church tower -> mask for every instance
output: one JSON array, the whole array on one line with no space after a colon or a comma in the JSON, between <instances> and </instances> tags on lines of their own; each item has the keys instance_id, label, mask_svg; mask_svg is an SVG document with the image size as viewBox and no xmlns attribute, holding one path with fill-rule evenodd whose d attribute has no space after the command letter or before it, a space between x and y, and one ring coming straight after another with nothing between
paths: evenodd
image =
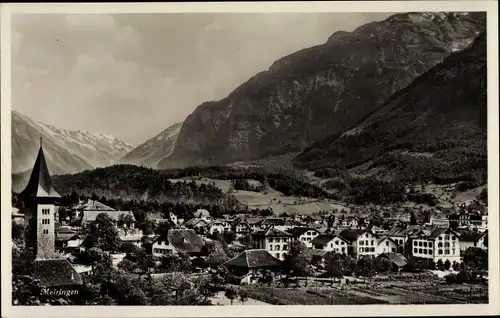
<instances>
[{"instance_id":1,"label":"church tower","mask_svg":"<svg viewBox=\"0 0 500 318\"><path fill-rule=\"evenodd\" d=\"M25 224L27 227L27 246L33 249L36 259L47 259L55 256L55 219L54 215L56 202L60 197L53 187L42 147L42 140L40 137L40 148L28 183L25 189L20 194L24 201L25 205Z\"/></svg>"}]
</instances>

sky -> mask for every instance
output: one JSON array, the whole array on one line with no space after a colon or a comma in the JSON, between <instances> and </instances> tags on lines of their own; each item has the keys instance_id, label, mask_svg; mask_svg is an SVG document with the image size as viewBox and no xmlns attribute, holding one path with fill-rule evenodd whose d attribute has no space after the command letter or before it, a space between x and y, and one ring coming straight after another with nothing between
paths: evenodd
<instances>
[{"instance_id":1,"label":"sky","mask_svg":"<svg viewBox=\"0 0 500 318\"><path fill-rule=\"evenodd\" d=\"M304 48L325 43L330 35L339 30L350 31L363 24L387 18L391 13L168 13L142 14L26 14L12 16L12 60L11 64L12 108L34 120L60 128L111 134L134 145L138 145L175 123L182 121L202 102L221 99L258 72L267 70L275 60Z\"/></svg>"}]
</instances>

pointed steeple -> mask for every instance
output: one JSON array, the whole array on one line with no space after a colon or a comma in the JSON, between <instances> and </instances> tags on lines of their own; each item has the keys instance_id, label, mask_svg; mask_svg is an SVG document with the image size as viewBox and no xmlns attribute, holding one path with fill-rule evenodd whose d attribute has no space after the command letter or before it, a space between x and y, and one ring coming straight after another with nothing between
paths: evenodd
<instances>
[{"instance_id":1,"label":"pointed steeple","mask_svg":"<svg viewBox=\"0 0 500 318\"><path fill-rule=\"evenodd\" d=\"M27 198L60 198L60 196L53 187L50 175L47 166L42 146L42 139L40 136L40 148L28 183L25 189L21 192L21 196Z\"/></svg>"}]
</instances>

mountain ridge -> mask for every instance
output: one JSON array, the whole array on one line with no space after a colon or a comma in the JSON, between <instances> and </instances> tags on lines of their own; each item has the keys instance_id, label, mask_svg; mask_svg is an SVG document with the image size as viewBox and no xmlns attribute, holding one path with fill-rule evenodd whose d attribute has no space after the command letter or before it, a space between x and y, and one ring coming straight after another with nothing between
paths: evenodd
<instances>
[{"instance_id":1,"label":"mountain ridge","mask_svg":"<svg viewBox=\"0 0 500 318\"><path fill-rule=\"evenodd\" d=\"M410 84L412 80L440 62L450 54L467 46L477 34L485 29L485 14L475 13L414 13L396 14L384 20L363 25L351 32L335 32L325 43L298 51L275 61L268 70L258 73L221 100L202 103L184 121L172 153L158 163L158 169L195 165L225 164L238 161L256 160L270 156L300 151L329 134L343 132L379 106L395 92Z\"/></svg>"}]
</instances>

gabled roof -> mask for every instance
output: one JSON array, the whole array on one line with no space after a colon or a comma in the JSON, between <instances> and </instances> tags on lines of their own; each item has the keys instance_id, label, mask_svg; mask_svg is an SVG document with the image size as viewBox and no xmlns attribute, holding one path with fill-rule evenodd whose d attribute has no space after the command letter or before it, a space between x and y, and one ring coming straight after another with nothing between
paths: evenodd
<instances>
[{"instance_id":1,"label":"gabled roof","mask_svg":"<svg viewBox=\"0 0 500 318\"><path fill-rule=\"evenodd\" d=\"M74 233L56 233L55 237L55 241L59 242L63 242L75 239L79 239L80 237L78 234Z\"/></svg>"},{"instance_id":2,"label":"gabled roof","mask_svg":"<svg viewBox=\"0 0 500 318\"><path fill-rule=\"evenodd\" d=\"M54 188L51 179L48 169L45 157L43 151L41 143L40 148L32 170L30 178L26 187L21 193L20 196L26 198L59 198L61 197Z\"/></svg>"},{"instance_id":3,"label":"gabled roof","mask_svg":"<svg viewBox=\"0 0 500 318\"><path fill-rule=\"evenodd\" d=\"M402 254L398 253L382 253L376 257L380 258L384 258L387 259L391 261L395 264L400 267L404 266L407 264L407 260L406 259Z\"/></svg>"},{"instance_id":4,"label":"gabled roof","mask_svg":"<svg viewBox=\"0 0 500 318\"><path fill-rule=\"evenodd\" d=\"M94 222L99 214L103 213L108 215L112 220L117 221L120 215L122 214L126 214L131 215L134 220L136 219L131 211L118 211L114 210L110 211L88 210L84 210L83 212L82 221L87 222Z\"/></svg>"},{"instance_id":5,"label":"gabled roof","mask_svg":"<svg viewBox=\"0 0 500 318\"><path fill-rule=\"evenodd\" d=\"M399 245L395 240L388 236L383 236L383 238L382 236L378 242L378 245L382 244L382 242L386 240L386 239L392 242L396 245L399 246Z\"/></svg>"},{"instance_id":6,"label":"gabled roof","mask_svg":"<svg viewBox=\"0 0 500 318\"><path fill-rule=\"evenodd\" d=\"M323 235L319 235L312 240L311 243L311 244L316 245L322 245L322 246L328 243L338 237L340 239L344 241L349 244L350 242L341 236L340 235L330 234L321 234Z\"/></svg>"},{"instance_id":7,"label":"gabled roof","mask_svg":"<svg viewBox=\"0 0 500 318\"><path fill-rule=\"evenodd\" d=\"M278 259L274 258L269 252L263 249L252 249L244 251L232 259L223 264L228 267L253 268L273 267L278 266L282 263Z\"/></svg>"},{"instance_id":8,"label":"gabled roof","mask_svg":"<svg viewBox=\"0 0 500 318\"><path fill-rule=\"evenodd\" d=\"M181 252L190 253L200 253L204 245L203 240L198 236L194 230L190 229L172 229L168 231L167 239L163 236L157 236L153 239L153 243L154 243L160 240L169 242L175 249Z\"/></svg>"},{"instance_id":9,"label":"gabled roof","mask_svg":"<svg viewBox=\"0 0 500 318\"><path fill-rule=\"evenodd\" d=\"M487 235L487 232L463 232L461 233L460 234L460 241L476 242L483 237Z\"/></svg>"},{"instance_id":10,"label":"gabled roof","mask_svg":"<svg viewBox=\"0 0 500 318\"><path fill-rule=\"evenodd\" d=\"M419 230L422 227L418 225L409 225L406 227L395 227L388 231L386 234L388 236L405 237L411 234L415 231Z\"/></svg>"},{"instance_id":11,"label":"gabled roof","mask_svg":"<svg viewBox=\"0 0 500 318\"><path fill-rule=\"evenodd\" d=\"M264 230L260 230L252 234L252 235L257 236L276 237L282 237L284 236L289 237L292 235L289 233L284 231L273 227L269 227L268 229Z\"/></svg>"},{"instance_id":12,"label":"gabled roof","mask_svg":"<svg viewBox=\"0 0 500 318\"><path fill-rule=\"evenodd\" d=\"M84 211L86 210L90 211L94 210L103 211L114 211L116 210L98 201L94 200L88 199L88 201L82 204L79 208L83 209Z\"/></svg>"},{"instance_id":13,"label":"gabled roof","mask_svg":"<svg viewBox=\"0 0 500 318\"><path fill-rule=\"evenodd\" d=\"M285 223L284 219L280 218L278 218L268 217L263 220L261 224L263 226L270 226L274 225L277 226L281 226L285 225Z\"/></svg>"},{"instance_id":14,"label":"gabled roof","mask_svg":"<svg viewBox=\"0 0 500 318\"><path fill-rule=\"evenodd\" d=\"M329 253L329 251L321 249L309 249L311 255L313 256L322 257L327 254Z\"/></svg>"},{"instance_id":15,"label":"gabled roof","mask_svg":"<svg viewBox=\"0 0 500 318\"><path fill-rule=\"evenodd\" d=\"M68 260L64 258L59 259L45 259L35 260L34 264L35 266L35 271L37 278L39 278L42 286L46 287L53 286L62 286L79 285L83 283L80 276L72 266Z\"/></svg>"},{"instance_id":16,"label":"gabled roof","mask_svg":"<svg viewBox=\"0 0 500 318\"><path fill-rule=\"evenodd\" d=\"M202 222L206 224L209 224L206 221L200 218L194 218L190 219L184 223L184 226L188 227L197 225L198 223Z\"/></svg>"},{"instance_id":17,"label":"gabled roof","mask_svg":"<svg viewBox=\"0 0 500 318\"><path fill-rule=\"evenodd\" d=\"M319 233L318 230L312 228L306 227L295 227L286 231L291 234L294 237L298 237L304 234L309 231L314 231Z\"/></svg>"},{"instance_id":18,"label":"gabled roof","mask_svg":"<svg viewBox=\"0 0 500 318\"><path fill-rule=\"evenodd\" d=\"M429 228L423 228L411 234L411 237L415 237L422 234L428 238L429 239L434 239L441 235L442 234L448 232L457 236L459 236L459 234L449 228L437 227L431 227Z\"/></svg>"},{"instance_id":19,"label":"gabled roof","mask_svg":"<svg viewBox=\"0 0 500 318\"><path fill-rule=\"evenodd\" d=\"M359 230L347 229L340 232L339 236L349 241L355 241L361 234L365 233L365 230Z\"/></svg>"}]
</instances>

